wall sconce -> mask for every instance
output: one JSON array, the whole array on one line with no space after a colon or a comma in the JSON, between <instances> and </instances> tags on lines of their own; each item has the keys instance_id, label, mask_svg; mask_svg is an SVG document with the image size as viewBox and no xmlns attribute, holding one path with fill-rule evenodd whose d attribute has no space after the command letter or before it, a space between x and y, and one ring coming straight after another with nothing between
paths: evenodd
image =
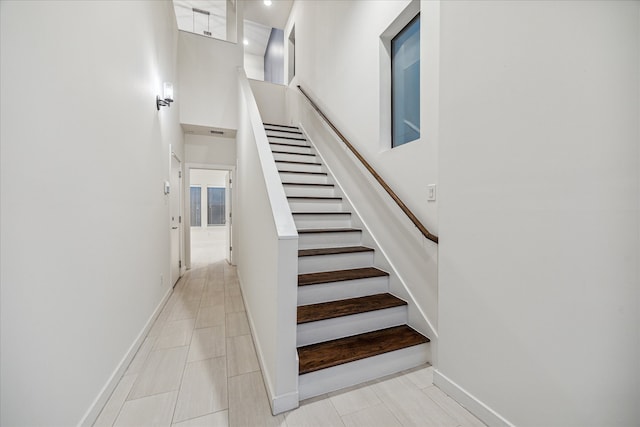
<instances>
[{"instance_id":1,"label":"wall sconce","mask_svg":"<svg viewBox=\"0 0 640 427\"><path fill-rule=\"evenodd\" d=\"M160 106L166 106L170 107L171 102L173 102L173 87L171 83L165 82L163 86L163 98L160 98L160 96L156 96L156 102L157 110L160 110Z\"/></svg>"}]
</instances>

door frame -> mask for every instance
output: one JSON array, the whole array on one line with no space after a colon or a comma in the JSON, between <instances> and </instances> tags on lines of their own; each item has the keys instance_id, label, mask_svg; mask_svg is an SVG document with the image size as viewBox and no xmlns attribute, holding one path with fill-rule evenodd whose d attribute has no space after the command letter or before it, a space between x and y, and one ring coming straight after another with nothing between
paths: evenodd
<instances>
[{"instance_id":1,"label":"door frame","mask_svg":"<svg viewBox=\"0 0 640 427\"><path fill-rule=\"evenodd\" d=\"M236 265L236 261L234 251L229 249L235 247L234 242L235 241L234 234L232 230L233 226L233 211L236 204L236 196L233 190L236 173L236 165L215 164L187 163L185 165L183 187L183 195L187 191L190 185L191 173L191 169L199 169L223 171L227 171L232 182L228 188L229 202L227 205L228 210L226 214L229 219L229 230L227 238L228 242L227 253L228 254L227 261L232 265ZM191 269L191 238L190 233L184 233L184 241L185 251L183 260L184 260L184 268ZM190 218L190 204L185 204L183 227L186 231L191 229Z\"/></svg>"},{"instance_id":2,"label":"door frame","mask_svg":"<svg viewBox=\"0 0 640 427\"><path fill-rule=\"evenodd\" d=\"M184 171L183 162L180 157L173 149L170 144L169 171L169 191L178 191L178 213L179 217L178 226L178 243L179 263L178 278L174 281L171 276L172 270L172 264L173 260L171 258L172 249L170 245L169 269L170 281L173 281L172 286L175 286L180 278L186 272L184 244L184 225L185 221L184 198L184 191L180 181L184 179ZM172 161L175 158L179 164L179 174L177 189L170 188L173 186L171 182L173 169ZM171 200L169 200L169 210L168 214L169 218L169 240L171 246L171 238Z\"/></svg>"}]
</instances>

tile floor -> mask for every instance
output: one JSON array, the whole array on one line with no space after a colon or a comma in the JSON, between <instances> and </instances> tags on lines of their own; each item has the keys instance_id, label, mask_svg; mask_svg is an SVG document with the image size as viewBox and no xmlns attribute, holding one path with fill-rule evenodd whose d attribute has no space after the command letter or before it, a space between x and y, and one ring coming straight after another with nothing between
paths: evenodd
<instances>
[{"instance_id":1,"label":"tile floor","mask_svg":"<svg viewBox=\"0 0 640 427\"><path fill-rule=\"evenodd\" d=\"M192 269L178 282L172 295L94 425L99 426L252 426L385 426L484 426L481 422L432 384L432 368L428 366L408 371L349 389L317 397L301 403L300 408L272 417L250 331L235 269L224 261L224 249L208 250L205 243L199 249L194 248Z\"/></svg>"}]
</instances>

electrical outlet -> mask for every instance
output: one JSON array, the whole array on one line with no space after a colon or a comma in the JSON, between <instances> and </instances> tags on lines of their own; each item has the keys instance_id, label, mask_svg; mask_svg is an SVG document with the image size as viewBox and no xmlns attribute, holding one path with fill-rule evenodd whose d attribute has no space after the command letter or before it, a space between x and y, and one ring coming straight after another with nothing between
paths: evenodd
<instances>
[{"instance_id":1,"label":"electrical outlet","mask_svg":"<svg viewBox=\"0 0 640 427\"><path fill-rule=\"evenodd\" d=\"M428 185L427 190L428 188L428 193L427 200L430 201L435 201L436 199L436 185L434 184L430 184L432 185Z\"/></svg>"}]
</instances>

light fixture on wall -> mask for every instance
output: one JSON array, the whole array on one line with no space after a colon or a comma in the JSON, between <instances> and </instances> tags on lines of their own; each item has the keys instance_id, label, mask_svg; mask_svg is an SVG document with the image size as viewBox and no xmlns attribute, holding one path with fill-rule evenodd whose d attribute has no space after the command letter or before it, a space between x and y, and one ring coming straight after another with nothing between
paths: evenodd
<instances>
[{"instance_id":1,"label":"light fixture on wall","mask_svg":"<svg viewBox=\"0 0 640 427\"><path fill-rule=\"evenodd\" d=\"M243 43L245 46L249 45L249 41L245 38L243 41Z\"/></svg>"},{"instance_id":2,"label":"light fixture on wall","mask_svg":"<svg viewBox=\"0 0 640 427\"><path fill-rule=\"evenodd\" d=\"M264 4L267 6L271 6L272 2L271 0L264 0Z\"/></svg>"},{"instance_id":3,"label":"light fixture on wall","mask_svg":"<svg viewBox=\"0 0 640 427\"><path fill-rule=\"evenodd\" d=\"M163 86L163 98L156 96L156 102L157 110L160 110L160 106L166 106L170 107L170 103L174 101L173 96L173 87L171 83L165 82Z\"/></svg>"}]
</instances>

